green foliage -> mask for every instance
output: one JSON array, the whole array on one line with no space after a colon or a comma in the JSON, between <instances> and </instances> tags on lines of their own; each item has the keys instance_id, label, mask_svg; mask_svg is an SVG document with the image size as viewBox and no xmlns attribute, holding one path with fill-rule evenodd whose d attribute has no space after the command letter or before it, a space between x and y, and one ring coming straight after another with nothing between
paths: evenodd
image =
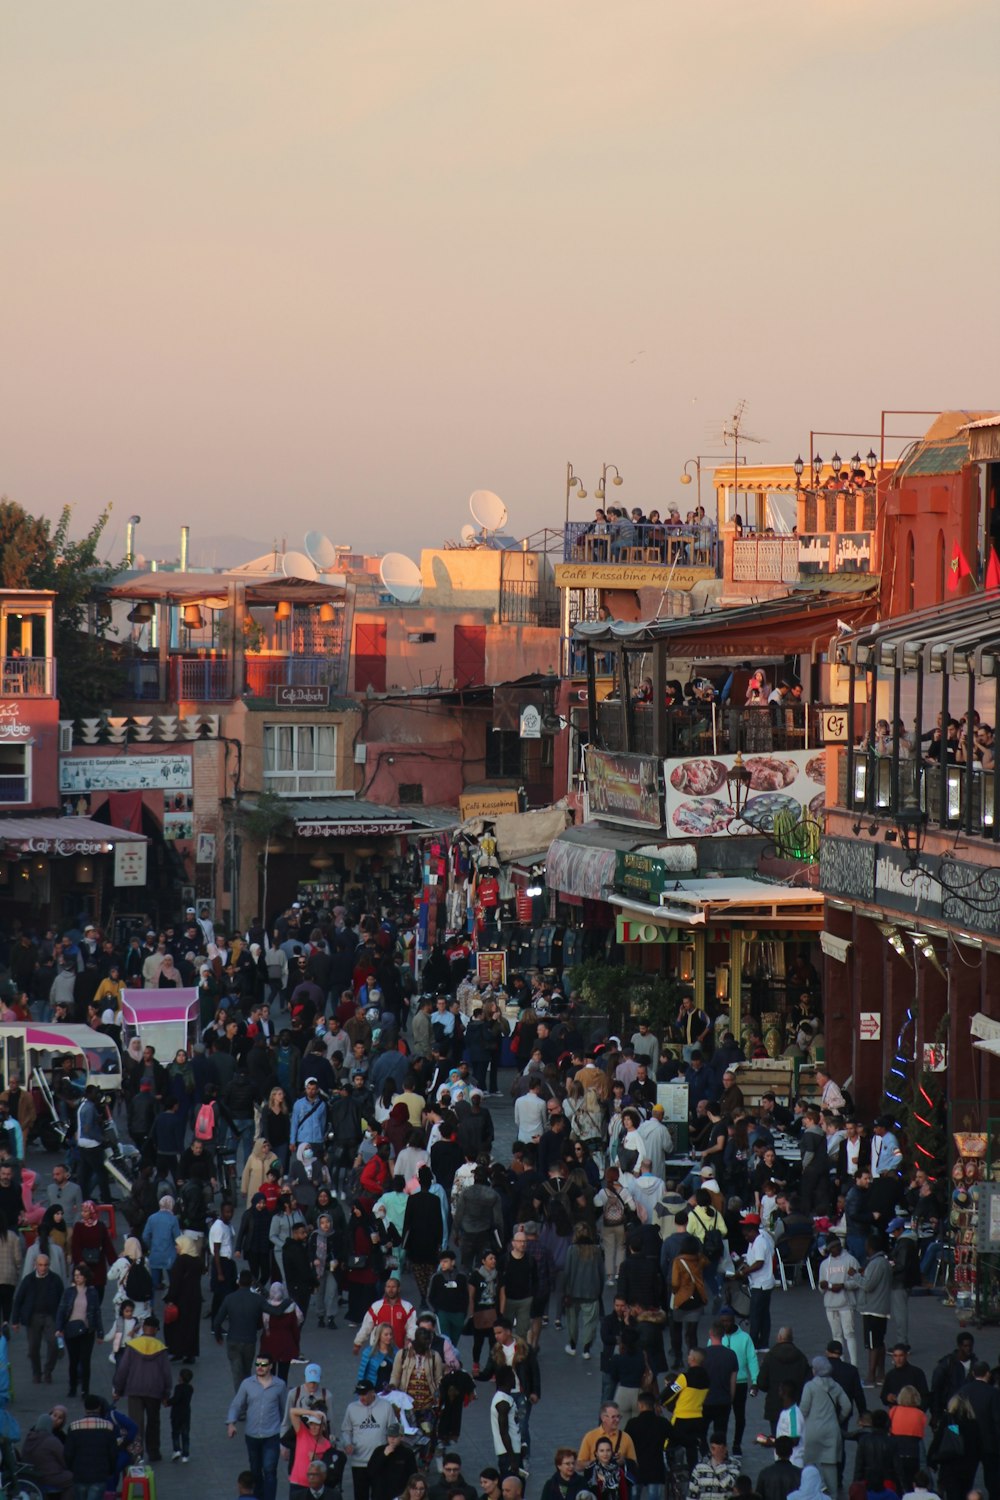
<instances>
[{"instance_id":1,"label":"green foliage","mask_svg":"<svg viewBox=\"0 0 1000 1500\"><path fill-rule=\"evenodd\" d=\"M236 814L239 831L252 842L266 844L289 823L289 809L286 801L272 792L265 791L254 794L254 803L240 804Z\"/></svg>"},{"instance_id":2,"label":"green foliage","mask_svg":"<svg viewBox=\"0 0 1000 1500\"><path fill-rule=\"evenodd\" d=\"M692 988L684 983L623 966L612 966L599 959L589 959L564 976L564 991L578 990L587 1011L608 1016L612 1030L622 1030L628 1021L637 1021L640 1017L648 1019L652 1030L661 1038L667 1033L679 1007L681 996Z\"/></svg>"},{"instance_id":3,"label":"green foliage","mask_svg":"<svg viewBox=\"0 0 1000 1500\"><path fill-rule=\"evenodd\" d=\"M62 717L73 718L99 713L111 700L117 681L115 664L100 621L87 620L97 590L110 581L118 567L100 559L97 551L111 512L107 508L81 540L70 541L71 506L64 507L54 529L48 519L30 516L20 505L5 499L0 500L0 587L49 589L55 592L53 629L58 688Z\"/></svg>"}]
</instances>

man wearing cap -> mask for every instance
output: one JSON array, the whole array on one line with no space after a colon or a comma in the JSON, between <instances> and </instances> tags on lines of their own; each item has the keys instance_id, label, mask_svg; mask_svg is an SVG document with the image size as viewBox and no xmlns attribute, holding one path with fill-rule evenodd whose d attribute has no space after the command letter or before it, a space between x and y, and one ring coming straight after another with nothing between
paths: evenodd
<instances>
[{"instance_id":1,"label":"man wearing cap","mask_svg":"<svg viewBox=\"0 0 1000 1500\"><path fill-rule=\"evenodd\" d=\"M892 1268L892 1284L890 1302L890 1314L897 1335L904 1343L908 1338L908 1305L911 1290L921 1284L920 1257L916 1236L911 1229L908 1220L898 1216L891 1219L886 1227L889 1237L889 1258Z\"/></svg>"},{"instance_id":2,"label":"man wearing cap","mask_svg":"<svg viewBox=\"0 0 1000 1500\"><path fill-rule=\"evenodd\" d=\"M386 1429L384 1443L378 1446L372 1456L369 1465L371 1500L395 1500L403 1494L407 1481L416 1471L416 1460L412 1451L403 1441L402 1427L395 1421L391 1421Z\"/></svg>"},{"instance_id":3,"label":"man wearing cap","mask_svg":"<svg viewBox=\"0 0 1000 1500\"><path fill-rule=\"evenodd\" d=\"M296 1100L292 1110L290 1132L290 1146L293 1153L300 1144L322 1145L325 1139L327 1124L326 1104L319 1091L316 1077L311 1075L306 1078L304 1095Z\"/></svg>"},{"instance_id":4,"label":"man wearing cap","mask_svg":"<svg viewBox=\"0 0 1000 1500\"><path fill-rule=\"evenodd\" d=\"M770 1304L775 1281L773 1270L775 1247L774 1241L768 1231L762 1227L759 1214L749 1213L743 1215L741 1222L747 1248L738 1274L747 1282L750 1302L748 1330L757 1350L768 1350L770 1339Z\"/></svg>"},{"instance_id":5,"label":"man wearing cap","mask_svg":"<svg viewBox=\"0 0 1000 1500\"><path fill-rule=\"evenodd\" d=\"M161 1460L160 1425L161 1407L168 1404L173 1385L169 1356L165 1344L158 1338L159 1320L150 1314L143 1321L141 1336L126 1340L123 1356L113 1375L112 1405L116 1404L123 1396L127 1397L129 1418L137 1425L139 1439L143 1444L146 1457L153 1462Z\"/></svg>"},{"instance_id":6,"label":"man wearing cap","mask_svg":"<svg viewBox=\"0 0 1000 1500\"><path fill-rule=\"evenodd\" d=\"M241 1383L227 1411L227 1436L234 1439L239 1421L246 1420L245 1439L250 1467L253 1476L257 1500L275 1500L280 1440L286 1395L286 1384L273 1374L270 1360L265 1356L257 1356L254 1373Z\"/></svg>"},{"instance_id":7,"label":"man wearing cap","mask_svg":"<svg viewBox=\"0 0 1000 1500\"><path fill-rule=\"evenodd\" d=\"M346 1407L341 1432L341 1444L350 1464L354 1495L354 1500L371 1500L371 1479L368 1467L377 1449L386 1445L388 1426L395 1421L389 1402L377 1401L374 1385L370 1381L360 1380L354 1388L355 1399Z\"/></svg>"}]
</instances>

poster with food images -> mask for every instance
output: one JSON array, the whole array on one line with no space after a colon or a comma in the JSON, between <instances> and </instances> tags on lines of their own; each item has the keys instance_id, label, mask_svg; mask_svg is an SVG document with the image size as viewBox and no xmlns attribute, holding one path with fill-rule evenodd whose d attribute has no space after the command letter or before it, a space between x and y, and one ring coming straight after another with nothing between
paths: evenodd
<instances>
[{"instance_id":1,"label":"poster with food images","mask_svg":"<svg viewBox=\"0 0 1000 1500\"><path fill-rule=\"evenodd\" d=\"M797 823L807 819L819 820L825 800L826 757L822 749L743 753L743 765L752 777L742 818L735 819L725 778L737 760L734 754L707 755L667 761L664 766L666 830L669 837L681 839L702 836L772 834L776 815L788 811Z\"/></svg>"}]
</instances>

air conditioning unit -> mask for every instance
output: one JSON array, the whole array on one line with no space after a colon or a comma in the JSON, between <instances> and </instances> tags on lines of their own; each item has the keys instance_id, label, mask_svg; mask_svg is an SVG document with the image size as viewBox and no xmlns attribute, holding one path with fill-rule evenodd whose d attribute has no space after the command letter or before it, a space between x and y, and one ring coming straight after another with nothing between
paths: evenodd
<instances>
[{"instance_id":1,"label":"air conditioning unit","mask_svg":"<svg viewBox=\"0 0 1000 1500\"><path fill-rule=\"evenodd\" d=\"M367 743L363 742L355 742L354 749L354 764L363 765L367 764L368 748Z\"/></svg>"}]
</instances>

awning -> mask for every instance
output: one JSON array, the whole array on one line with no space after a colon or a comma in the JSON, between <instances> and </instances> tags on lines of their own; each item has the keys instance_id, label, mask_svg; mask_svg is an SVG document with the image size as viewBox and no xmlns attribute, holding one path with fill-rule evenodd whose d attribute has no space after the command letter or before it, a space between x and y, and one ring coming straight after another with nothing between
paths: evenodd
<instances>
[{"instance_id":1,"label":"awning","mask_svg":"<svg viewBox=\"0 0 1000 1500\"><path fill-rule=\"evenodd\" d=\"M65 817L0 817L0 845L24 853L45 854L59 856L112 853L117 843L146 844L149 840L143 834L115 827L84 816L74 815Z\"/></svg>"},{"instance_id":2,"label":"awning","mask_svg":"<svg viewBox=\"0 0 1000 1500\"><path fill-rule=\"evenodd\" d=\"M996 676L1000 667L1000 592L993 590L941 603L869 626L841 639L835 649L839 661L856 665L915 670L919 664L929 671L946 671L949 675L973 673L982 676Z\"/></svg>"},{"instance_id":3,"label":"awning","mask_svg":"<svg viewBox=\"0 0 1000 1500\"><path fill-rule=\"evenodd\" d=\"M608 902L613 891L617 853L630 851L649 840L649 833L628 835L590 823L565 830L550 846L546 860L546 886L565 895Z\"/></svg>"},{"instance_id":4,"label":"awning","mask_svg":"<svg viewBox=\"0 0 1000 1500\"><path fill-rule=\"evenodd\" d=\"M690 927L704 926L707 922L719 919L757 923L781 919L783 925L808 925L813 922L822 924L823 898L821 893L803 888L788 887L748 878L735 877L676 883L675 887L664 892L657 906L621 896L610 897L613 906L641 915L645 920Z\"/></svg>"},{"instance_id":5,"label":"awning","mask_svg":"<svg viewBox=\"0 0 1000 1500\"><path fill-rule=\"evenodd\" d=\"M172 989L142 990L126 988L121 996L122 1014L127 1025L137 1026L152 1023L173 1023L190 1020L197 1016L199 1001L199 991L195 986Z\"/></svg>"},{"instance_id":6,"label":"awning","mask_svg":"<svg viewBox=\"0 0 1000 1500\"><path fill-rule=\"evenodd\" d=\"M564 805L544 808L534 811L516 814L499 815L494 820L494 831L499 859L508 863L547 850L552 841L564 831L571 815Z\"/></svg>"}]
</instances>

